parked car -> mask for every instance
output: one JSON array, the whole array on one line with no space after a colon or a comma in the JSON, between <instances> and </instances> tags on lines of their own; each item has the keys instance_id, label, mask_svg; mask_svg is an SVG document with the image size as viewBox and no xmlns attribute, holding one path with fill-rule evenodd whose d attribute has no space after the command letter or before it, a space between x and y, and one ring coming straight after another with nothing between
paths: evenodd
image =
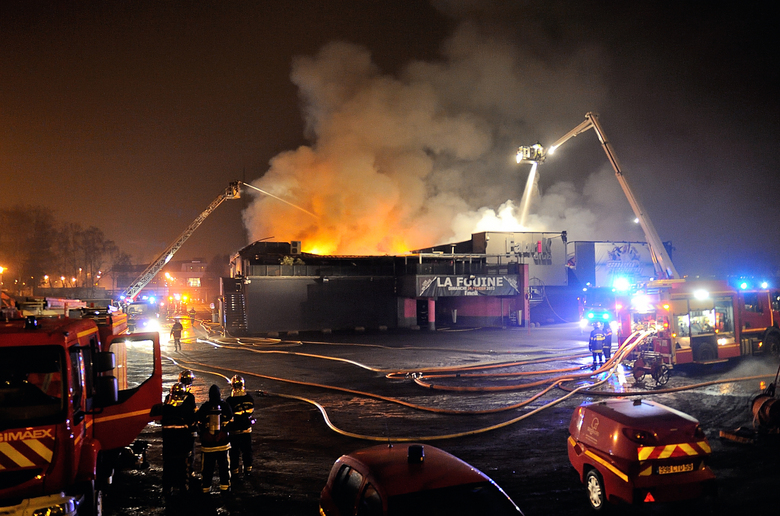
<instances>
[{"instance_id":1,"label":"parked car","mask_svg":"<svg viewBox=\"0 0 780 516\"><path fill-rule=\"evenodd\" d=\"M670 502L715 494L715 475L706 464L711 452L710 446L696 419L669 407L650 401L638 399L612 399L606 401L581 405L574 412L570 422L568 444L568 455L572 465L587 488L588 499L593 509L602 511L608 503L629 503Z\"/></svg>"},{"instance_id":2,"label":"parked car","mask_svg":"<svg viewBox=\"0 0 780 516\"><path fill-rule=\"evenodd\" d=\"M484 473L449 453L430 445L412 444L408 445L380 445L357 451L340 457L333 466L320 498L320 514L324 516L371 516L378 515L399 516L474 515L481 514L522 516L522 512L502 489Z\"/></svg>"}]
</instances>

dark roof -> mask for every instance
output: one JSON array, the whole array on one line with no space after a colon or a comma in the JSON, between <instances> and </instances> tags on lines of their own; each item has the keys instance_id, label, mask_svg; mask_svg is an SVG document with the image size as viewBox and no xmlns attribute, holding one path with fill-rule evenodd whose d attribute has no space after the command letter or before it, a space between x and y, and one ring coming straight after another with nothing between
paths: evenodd
<instances>
[{"instance_id":1,"label":"dark roof","mask_svg":"<svg viewBox=\"0 0 780 516\"><path fill-rule=\"evenodd\" d=\"M458 458L438 448L428 445L424 445L424 460L420 463L411 463L407 460L409 447L414 445L396 444L391 447L387 445L380 445L360 450L350 454L348 456L364 465L376 481L389 496L470 483L489 481L489 478L477 469Z\"/></svg>"}]
</instances>

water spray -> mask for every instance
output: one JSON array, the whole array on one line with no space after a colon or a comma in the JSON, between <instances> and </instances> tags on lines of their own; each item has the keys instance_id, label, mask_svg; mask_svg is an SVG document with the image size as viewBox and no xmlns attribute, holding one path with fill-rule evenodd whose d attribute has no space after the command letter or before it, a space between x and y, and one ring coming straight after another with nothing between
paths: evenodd
<instances>
[{"instance_id":1,"label":"water spray","mask_svg":"<svg viewBox=\"0 0 780 516\"><path fill-rule=\"evenodd\" d=\"M303 212L315 218L315 219L319 219L319 217L313 213L303 208L274 195L255 186L247 183L241 183L244 185L282 202Z\"/></svg>"},{"instance_id":2,"label":"water spray","mask_svg":"<svg viewBox=\"0 0 780 516\"><path fill-rule=\"evenodd\" d=\"M526 227L526 219L530 209L531 199L534 192L538 190L538 173L537 175L538 162L533 162L526 184L519 208L519 222L522 227Z\"/></svg>"}]
</instances>

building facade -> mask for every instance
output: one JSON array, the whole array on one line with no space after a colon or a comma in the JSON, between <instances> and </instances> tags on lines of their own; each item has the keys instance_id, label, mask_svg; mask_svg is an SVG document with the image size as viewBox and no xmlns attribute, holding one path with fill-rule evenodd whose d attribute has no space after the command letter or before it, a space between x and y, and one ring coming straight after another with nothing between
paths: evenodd
<instances>
[{"instance_id":1,"label":"building facade","mask_svg":"<svg viewBox=\"0 0 780 516\"><path fill-rule=\"evenodd\" d=\"M446 252L435 249L396 256L325 256L301 253L299 242L254 242L231 257L231 277L222 279L221 320L228 333L238 335L332 329L375 328L434 328L438 325L503 326L528 324L528 264L513 256L459 251L457 243Z\"/></svg>"}]
</instances>

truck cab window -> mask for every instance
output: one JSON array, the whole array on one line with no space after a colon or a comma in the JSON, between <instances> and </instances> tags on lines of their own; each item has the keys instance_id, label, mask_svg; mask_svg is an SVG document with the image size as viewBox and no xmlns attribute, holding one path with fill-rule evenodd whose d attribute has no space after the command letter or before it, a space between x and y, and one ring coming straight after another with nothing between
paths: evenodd
<instances>
[{"instance_id":1,"label":"truck cab window","mask_svg":"<svg viewBox=\"0 0 780 516\"><path fill-rule=\"evenodd\" d=\"M65 400L64 392L63 371L64 356L57 346L40 346L35 348L27 347L12 347L0 348L0 419L6 427L14 428L58 423L64 416Z\"/></svg>"},{"instance_id":2,"label":"truck cab window","mask_svg":"<svg viewBox=\"0 0 780 516\"><path fill-rule=\"evenodd\" d=\"M120 392L120 400L130 395L131 391L153 377L155 361L154 356L154 342L150 340L140 340L136 339L130 340L119 339L112 342L109 350L115 354L117 367L113 374L117 379Z\"/></svg>"},{"instance_id":3,"label":"truck cab window","mask_svg":"<svg viewBox=\"0 0 780 516\"><path fill-rule=\"evenodd\" d=\"M754 293L745 292L743 295L745 311L749 312L760 313L764 313L759 303L758 294Z\"/></svg>"},{"instance_id":4,"label":"truck cab window","mask_svg":"<svg viewBox=\"0 0 780 516\"><path fill-rule=\"evenodd\" d=\"M69 389L74 415L74 424L78 424L82 421L86 407L86 400L85 385L86 371L84 358L81 352L81 348L75 346L70 348L69 352L71 367L71 373Z\"/></svg>"}]
</instances>

